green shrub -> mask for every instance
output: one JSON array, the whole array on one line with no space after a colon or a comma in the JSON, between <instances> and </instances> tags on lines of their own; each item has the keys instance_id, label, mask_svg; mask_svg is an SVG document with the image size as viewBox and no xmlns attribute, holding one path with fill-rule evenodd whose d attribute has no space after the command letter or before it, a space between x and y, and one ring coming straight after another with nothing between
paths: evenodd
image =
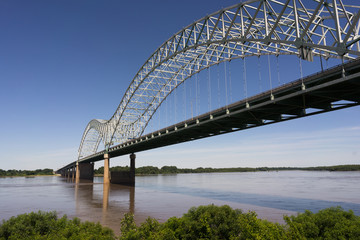
<instances>
[{"instance_id":1,"label":"green shrub","mask_svg":"<svg viewBox=\"0 0 360 240\"><path fill-rule=\"evenodd\" d=\"M288 236L296 237L299 239L360 239L360 217L355 215L352 211L345 211L340 207L333 207L318 211L320 212L314 213L310 211L306 211L296 216L285 216L284 218L287 224Z\"/></svg>"},{"instance_id":2,"label":"green shrub","mask_svg":"<svg viewBox=\"0 0 360 240\"><path fill-rule=\"evenodd\" d=\"M209 239L280 239L285 238L285 230L278 224L271 223L257 218L255 212L243 213L239 210L233 210L227 205L219 207L219 206L210 205L208 206L192 207L182 218L172 217L162 224L158 223L155 219L148 219L138 227L135 225L133 216L127 213L122 221L121 235L121 239Z\"/></svg>"},{"instance_id":3,"label":"green shrub","mask_svg":"<svg viewBox=\"0 0 360 240\"><path fill-rule=\"evenodd\" d=\"M244 213L240 210L234 210L227 206L219 206L210 205L191 208L183 217L173 217L161 224L155 219L149 218L139 226L136 225L132 214L126 214L121 222L121 234L120 239L164 239L168 240L183 239L228 239L232 240L240 239L360 239L360 217L355 215L352 211L345 211L339 207L325 209L315 213L307 211L296 216L285 216L286 226L259 219L254 212ZM70 220L65 216L59 219L55 212L40 212L19 215L3 222L0 226L0 240L5 239L92 239L117 239L109 228L103 227L98 223L82 222L77 218Z\"/></svg>"},{"instance_id":4,"label":"green shrub","mask_svg":"<svg viewBox=\"0 0 360 240\"><path fill-rule=\"evenodd\" d=\"M112 230L108 228L103 227L98 223L85 222L81 223L79 219L75 218L71 220L65 216L59 219L57 218L57 214L54 212L46 212L38 211L40 212L18 215L17 217L13 217L6 221L3 221L0 227L0 239L10 239L8 240L22 239L84 239L88 240L93 239L98 239L107 240L116 239Z\"/></svg>"},{"instance_id":5,"label":"green shrub","mask_svg":"<svg viewBox=\"0 0 360 240\"><path fill-rule=\"evenodd\" d=\"M285 216L286 225L282 225L257 218L257 214L253 212L243 213L239 210L234 210L227 206L218 206L211 205L191 208L182 218L172 217L162 224L158 223L155 219L148 219L138 227L135 224L133 216L127 213L122 221L121 235L120 239L226 239L325 239L360 239L360 217L354 215L352 211L344 211L341 207L324 209L317 213L313 213L309 211L291 217Z\"/></svg>"}]
</instances>

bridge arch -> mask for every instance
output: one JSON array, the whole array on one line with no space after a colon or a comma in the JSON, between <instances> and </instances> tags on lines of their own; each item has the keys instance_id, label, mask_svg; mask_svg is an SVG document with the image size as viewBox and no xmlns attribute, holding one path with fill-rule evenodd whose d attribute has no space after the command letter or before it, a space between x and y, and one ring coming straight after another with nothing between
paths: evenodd
<instances>
[{"instance_id":1,"label":"bridge arch","mask_svg":"<svg viewBox=\"0 0 360 240\"><path fill-rule=\"evenodd\" d=\"M193 23L182 29L167 40L151 55L135 75L113 116L108 120L91 120L85 130L79 148L79 159L96 152L101 141L107 147L125 142L141 135L154 113L169 94L188 78L201 71L219 63L245 57L267 55L297 55L302 58L311 61L315 55L326 58L341 58L347 60L357 58L360 54L359 18L360 14L359 6L350 6L343 4L342 0L315 0L310 4L307 0L305 5L301 0L252 0L220 10Z\"/></svg>"}]
</instances>

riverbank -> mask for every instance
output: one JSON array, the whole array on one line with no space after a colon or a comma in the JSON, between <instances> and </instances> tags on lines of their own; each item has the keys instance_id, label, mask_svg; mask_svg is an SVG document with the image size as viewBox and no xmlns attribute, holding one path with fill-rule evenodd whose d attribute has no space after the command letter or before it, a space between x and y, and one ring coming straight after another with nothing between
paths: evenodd
<instances>
[{"instance_id":1,"label":"riverbank","mask_svg":"<svg viewBox=\"0 0 360 240\"><path fill-rule=\"evenodd\" d=\"M38 175L23 175L7 176L0 176L0 178L22 178L20 177L28 178L43 177L62 176L59 174L44 175L40 174Z\"/></svg>"},{"instance_id":2,"label":"riverbank","mask_svg":"<svg viewBox=\"0 0 360 240\"><path fill-rule=\"evenodd\" d=\"M45 168L45 169L27 170L17 170L13 169L7 170L0 169L0 177L22 177L41 176L53 176L54 174L54 173L53 169Z\"/></svg>"},{"instance_id":3,"label":"riverbank","mask_svg":"<svg viewBox=\"0 0 360 240\"><path fill-rule=\"evenodd\" d=\"M210 173L233 172L250 172L273 171L289 171L293 170L314 171L360 171L360 164L358 165L342 165L328 166L306 167L264 167L252 168L248 167L226 168L215 168L205 167L207 168L200 167L195 169L185 168L178 168L175 166L164 166L160 168L152 166L137 167L135 170L136 175L163 174L190 173ZM28 170L14 170L16 169L6 170L0 169L0 177L24 177L47 176L60 176L54 173L53 169L44 168L46 169ZM111 167L109 171L128 171L131 169L127 166L125 167L117 166L115 167ZM103 167L94 170L94 176L103 176Z\"/></svg>"},{"instance_id":4,"label":"riverbank","mask_svg":"<svg viewBox=\"0 0 360 240\"><path fill-rule=\"evenodd\" d=\"M243 168L242 167L236 168L202 168L202 167L194 169L186 168L178 168L175 166L164 166L160 168L152 166L139 167L135 169L135 174L138 175L163 174L191 173L211 173L234 172L256 172L279 171L290 171L294 170L311 171L360 171L360 165L337 165L335 166L329 166L307 167L270 167L248 168L249 167ZM127 166L125 167L118 166L110 168L110 171L128 171L131 169ZM95 170L95 176L103 176L103 166Z\"/></svg>"}]
</instances>

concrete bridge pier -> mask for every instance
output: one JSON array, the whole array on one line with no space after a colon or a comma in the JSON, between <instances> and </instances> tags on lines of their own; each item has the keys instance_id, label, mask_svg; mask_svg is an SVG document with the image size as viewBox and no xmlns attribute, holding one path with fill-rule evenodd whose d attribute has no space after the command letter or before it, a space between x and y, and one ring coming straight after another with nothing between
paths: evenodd
<instances>
[{"instance_id":1,"label":"concrete bridge pier","mask_svg":"<svg viewBox=\"0 0 360 240\"><path fill-rule=\"evenodd\" d=\"M75 179L75 177L76 172L73 170L75 170L73 166L71 169L71 179L73 183Z\"/></svg>"},{"instance_id":2,"label":"concrete bridge pier","mask_svg":"<svg viewBox=\"0 0 360 240\"><path fill-rule=\"evenodd\" d=\"M80 181L80 179L93 180L94 172L94 163L81 163L77 162L76 165L76 183L79 183Z\"/></svg>"},{"instance_id":3,"label":"concrete bridge pier","mask_svg":"<svg viewBox=\"0 0 360 240\"><path fill-rule=\"evenodd\" d=\"M66 170L66 177L68 180L71 175L70 169L68 167Z\"/></svg>"},{"instance_id":4,"label":"concrete bridge pier","mask_svg":"<svg viewBox=\"0 0 360 240\"><path fill-rule=\"evenodd\" d=\"M75 174L76 174L74 170L74 167L70 167L68 170L68 180L72 182L75 180Z\"/></svg>"},{"instance_id":5,"label":"concrete bridge pier","mask_svg":"<svg viewBox=\"0 0 360 240\"><path fill-rule=\"evenodd\" d=\"M71 173L70 168L66 168L65 172L65 176L67 180L71 179Z\"/></svg>"},{"instance_id":6,"label":"concrete bridge pier","mask_svg":"<svg viewBox=\"0 0 360 240\"><path fill-rule=\"evenodd\" d=\"M109 173L111 174L111 183L126 185L133 186L135 185L135 162L136 156L133 152L131 155L130 153L130 171L113 172Z\"/></svg>"},{"instance_id":7,"label":"concrete bridge pier","mask_svg":"<svg viewBox=\"0 0 360 240\"><path fill-rule=\"evenodd\" d=\"M104 172L103 176L104 175L103 179L104 184L109 184L110 182L110 177L109 162L110 161L109 158L109 154L107 153L105 154L104 155Z\"/></svg>"}]
</instances>

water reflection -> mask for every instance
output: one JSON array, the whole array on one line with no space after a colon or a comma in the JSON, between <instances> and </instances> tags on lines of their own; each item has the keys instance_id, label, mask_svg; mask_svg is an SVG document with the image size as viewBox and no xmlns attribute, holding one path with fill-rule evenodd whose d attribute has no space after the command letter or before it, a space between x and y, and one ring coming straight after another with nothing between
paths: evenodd
<instances>
[{"instance_id":1,"label":"water reflection","mask_svg":"<svg viewBox=\"0 0 360 240\"><path fill-rule=\"evenodd\" d=\"M87 182L83 180L79 183L74 185L75 204L76 216L84 220L98 222L106 226L113 228L116 232L120 227L120 221L123 217L124 214L129 212L134 213L135 211L135 188L130 186L126 186L111 184Z\"/></svg>"},{"instance_id":2,"label":"water reflection","mask_svg":"<svg viewBox=\"0 0 360 240\"><path fill-rule=\"evenodd\" d=\"M108 207L109 197L109 192L110 184L108 183L104 183L103 186L103 212L105 212L106 211Z\"/></svg>"}]
</instances>

